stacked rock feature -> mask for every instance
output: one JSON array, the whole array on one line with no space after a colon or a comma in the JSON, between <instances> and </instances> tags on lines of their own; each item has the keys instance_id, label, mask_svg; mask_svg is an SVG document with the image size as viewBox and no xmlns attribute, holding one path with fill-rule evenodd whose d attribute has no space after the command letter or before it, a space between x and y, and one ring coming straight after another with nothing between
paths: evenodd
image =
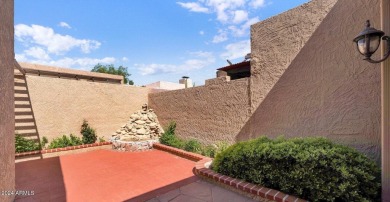
<instances>
[{"instance_id":1,"label":"stacked rock feature","mask_svg":"<svg viewBox=\"0 0 390 202\"><path fill-rule=\"evenodd\" d=\"M157 142L162 133L164 132L158 121L157 117L153 110L148 108L147 104L142 105L142 109L132 114L128 123L124 125L112 135L111 141L113 142L113 148L119 150L132 150L130 151L139 150L150 149L153 142ZM137 146L139 148L133 148Z\"/></svg>"}]
</instances>

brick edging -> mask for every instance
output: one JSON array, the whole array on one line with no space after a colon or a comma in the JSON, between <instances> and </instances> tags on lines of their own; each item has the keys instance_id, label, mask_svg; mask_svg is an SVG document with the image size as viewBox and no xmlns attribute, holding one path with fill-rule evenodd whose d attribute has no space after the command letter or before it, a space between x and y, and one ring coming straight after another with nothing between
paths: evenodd
<instances>
[{"instance_id":1,"label":"brick edging","mask_svg":"<svg viewBox=\"0 0 390 202\"><path fill-rule=\"evenodd\" d=\"M75 146L63 147L65 148L48 149L40 150L27 152L17 153L15 153L15 157L22 157L32 155L42 154L51 153L57 152L74 150L79 149L93 147L107 145L113 144L110 142L99 142L101 143L86 144Z\"/></svg>"},{"instance_id":2,"label":"brick edging","mask_svg":"<svg viewBox=\"0 0 390 202\"><path fill-rule=\"evenodd\" d=\"M199 161L205 158L209 158L204 156L203 156L199 154L194 154L196 153L189 152L179 149L165 145L164 145L160 143L154 143L153 146L153 148L169 152L179 156L181 156L188 159L195 161Z\"/></svg>"},{"instance_id":3,"label":"brick edging","mask_svg":"<svg viewBox=\"0 0 390 202\"><path fill-rule=\"evenodd\" d=\"M205 163L211 162L211 158L189 152L183 150L160 144L161 143L154 143L153 148L165 151L196 161L194 170L195 174L204 177L206 177L211 180L217 182L222 183L235 189L242 191L271 200L279 202L303 202L307 201L284 193L277 190L271 189L258 185L246 182L243 180L238 179L227 176L217 173L210 169L205 167Z\"/></svg>"}]
</instances>

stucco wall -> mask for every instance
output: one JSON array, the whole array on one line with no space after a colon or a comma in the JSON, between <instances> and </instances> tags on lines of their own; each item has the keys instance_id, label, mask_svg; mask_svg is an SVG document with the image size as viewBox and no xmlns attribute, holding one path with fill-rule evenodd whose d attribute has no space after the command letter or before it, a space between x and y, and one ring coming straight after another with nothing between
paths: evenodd
<instances>
[{"instance_id":1,"label":"stucco wall","mask_svg":"<svg viewBox=\"0 0 390 202\"><path fill-rule=\"evenodd\" d=\"M149 94L149 104L155 111L161 124L166 127L170 121L175 121L177 125L176 133L180 136L188 139L195 138L204 143L211 143L221 141L225 141L234 142L236 134L238 133L249 117L248 78L231 81L222 81L218 83L186 89Z\"/></svg>"},{"instance_id":2,"label":"stucco wall","mask_svg":"<svg viewBox=\"0 0 390 202\"><path fill-rule=\"evenodd\" d=\"M39 135L41 137L46 136L49 140L60 135L73 133L74 134L80 135L80 128L84 118L86 119L92 127L96 129L98 136L105 136L106 139L128 121L130 115L137 110L141 109L142 104L147 103L148 88L136 87L127 85L113 84L70 79L56 78L42 76L26 75L28 89Z\"/></svg>"},{"instance_id":3,"label":"stucco wall","mask_svg":"<svg viewBox=\"0 0 390 202\"><path fill-rule=\"evenodd\" d=\"M337 142L352 146L367 154L379 163L380 157L380 66L363 61L352 40L364 27L365 20L370 19L374 27L380 28L379 9L379 0L368 1L364 0L339 0L302 49L275 84L272 89L266 96L239 134L236 140L242 140L264 135L275 137L282 134L289 137L304 136L323 136L331 138ZM268 28L257 25L252 27L252 44L262 44L262 40L255 34L263 31L259 30ZM257 50L253 50L254 58L264 57L262 53ZM263 76L278 77L278 73L268 72ZM260 89L264 86L258 83L252 89ZM285 18L285 23L290 22ZM279 59L276 55L273 59Z\"/></svg>"},{"instance_id":4,"label":"stucco wall","mask_svg":"<svg viewBox=\"0 0 390 202\"><path fill-rule=\"evenodd\" d=\"M251 109L255 110L273 87L274 85L309 39L333 6L337 0L313 0L308 3L253 25L251 28L251 86L250 90L251 94Z\"/></svg>"},{"instance_id":5,"label":"stucco wall","mask_svg":"<svg viewBox=\"0 0 390 202\"><path fill-rule=\"evenodd\" d=\"M0 75L0 192L0 201L13 201L14 195L5 195L3 191L13 191L15 188L15 165L14 163L15 157L14 153L15 149L14 144L14 84L13 80L14 72L13 68L14 60L14 29L13 27L14 23L13 19L14 15L14 0L0 0Z\"/></svg>"}]
</instances>

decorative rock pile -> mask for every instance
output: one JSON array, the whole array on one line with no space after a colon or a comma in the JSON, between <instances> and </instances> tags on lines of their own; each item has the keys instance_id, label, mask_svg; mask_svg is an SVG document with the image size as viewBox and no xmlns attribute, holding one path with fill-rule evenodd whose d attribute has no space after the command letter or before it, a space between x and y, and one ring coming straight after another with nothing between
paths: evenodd
<instances>
[{"instance_id":1,"label":"decorative rock pile","mask_svg":"<svg viewBox=\"0 0 390 202\"><path fill-rule=\"evenodd\" d=\"M128 123L124 125L112 135L111 141L114 149L118 150L131 151L150 149L153 143L158 141L158 139L164 131L163 130L159 123L156 115L152 109L148 109L147 103L142 106L142 109L132 114Z\"/></svg>"}]
</instances>

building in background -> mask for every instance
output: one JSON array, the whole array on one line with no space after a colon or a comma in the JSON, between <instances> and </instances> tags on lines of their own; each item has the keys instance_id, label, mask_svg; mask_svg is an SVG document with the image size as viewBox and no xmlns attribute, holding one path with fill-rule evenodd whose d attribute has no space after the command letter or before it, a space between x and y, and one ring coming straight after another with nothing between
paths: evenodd
<instances>
[{"instance_id":1,"label":"building in background","mask_svg":"<svg viewBox=\"0 0 390 202\"><path fill-rule=\"evenodd\" d=\"M250 67L251 69L250 61L244 61L239 63L238 63L227 66L217 69L217 77L230 76L231 81L232 80L250 77L251 76Z\"/></svg>"},{"instance_id":2,"label":"building in background","mask_svg":"<svg viewBox=\"0 0 390 202\"><path fill-rule=\"evenodd\" d=\"M149 84L145 85L146 87L154 89L165 90L174 90L183 89L185 88L185 84L169 82L165 81L159 81Z\"/></svg>"}]
</instances>

